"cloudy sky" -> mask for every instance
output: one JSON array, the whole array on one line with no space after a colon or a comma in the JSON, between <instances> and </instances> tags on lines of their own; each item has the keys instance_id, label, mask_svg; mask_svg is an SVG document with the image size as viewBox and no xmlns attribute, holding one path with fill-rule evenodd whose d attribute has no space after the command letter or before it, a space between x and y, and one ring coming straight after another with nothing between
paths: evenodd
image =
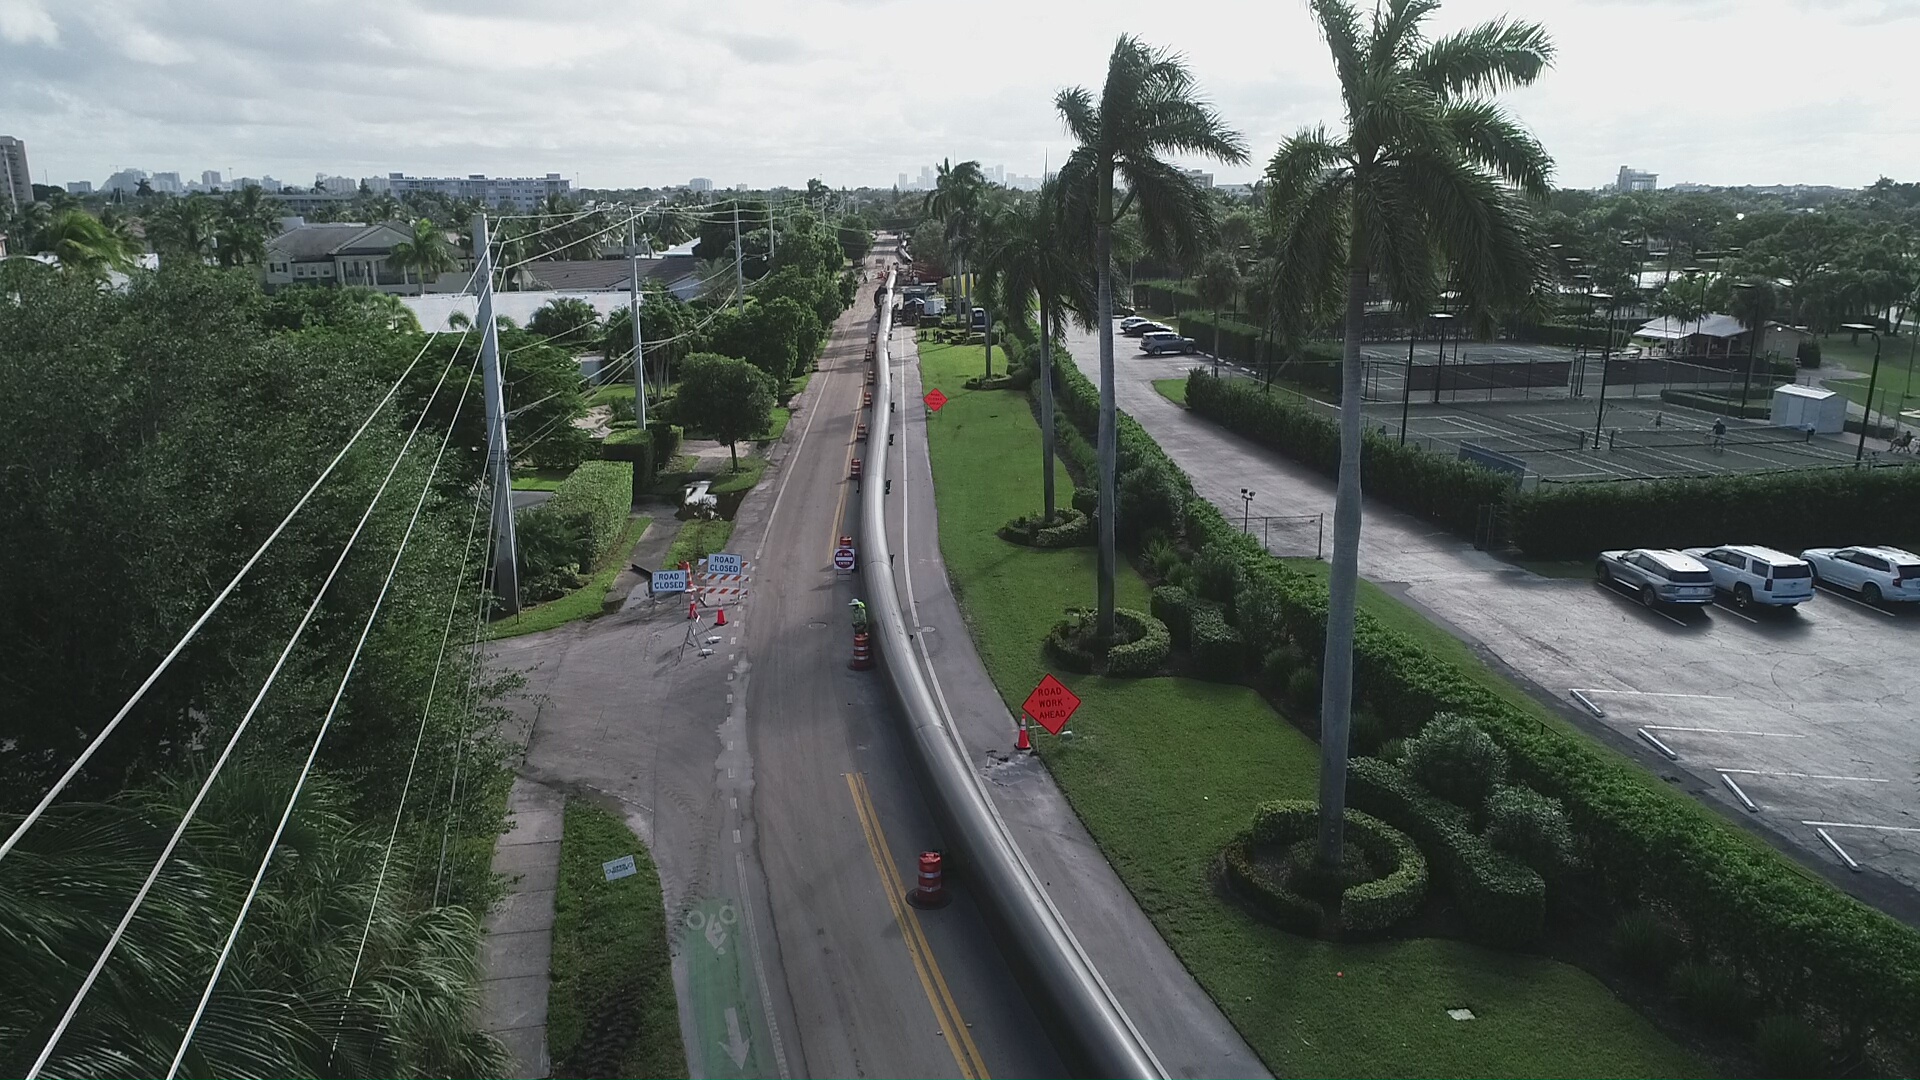
<instances>
[{"instance_id":1,"label":"cloudy sky","mask_svg":"<svg viewBox=\"0 0 1920 1080\"><path fill-rule=\"evenodd\" d=\"M1097 86L1114 37L1123 30L1186 52L1206 92L1249 141L1253 162L1214 169L1221 182L1251 180L1282 137L1304 125L1337 120L1334 76L1302 0L976 0L964 5L894 0L0 0L0 132L26 139L35 181L100 180L124 165L197 177L203 168L310 183L315 174L564 174L587 186L681 183L696 174L729 184L882 184L947 155L1032 174L1070 148L1051 107L1055 91L1074 84ZM1554 69L1510 103L1558 160L1560 184L1596 187L1625 163L1659 172L1662 182L1866 184L1881 175L1920 180L1920 0L1450 0L1432 24L1441 32L1510 11L1544 22L1560 50Z\"/></svg>"}]
</instances>

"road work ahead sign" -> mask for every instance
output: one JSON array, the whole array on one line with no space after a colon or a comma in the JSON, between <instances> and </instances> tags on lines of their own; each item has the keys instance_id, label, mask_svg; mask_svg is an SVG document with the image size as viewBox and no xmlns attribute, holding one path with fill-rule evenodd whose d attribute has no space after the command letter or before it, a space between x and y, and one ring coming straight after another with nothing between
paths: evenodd
<instances>
[{"instance_id":1,"label":"road work ahead sign","mask_svg":"<svg viewBox=\"0 0 1920 1080\"><path fill-rule=\"evenodd\" d=\"M1047 674L1022 706L1027 715L1053 735L1059 735L1081 703L1080 699L1067 687L1050 674Z\"/></svg>"}]
</instances>

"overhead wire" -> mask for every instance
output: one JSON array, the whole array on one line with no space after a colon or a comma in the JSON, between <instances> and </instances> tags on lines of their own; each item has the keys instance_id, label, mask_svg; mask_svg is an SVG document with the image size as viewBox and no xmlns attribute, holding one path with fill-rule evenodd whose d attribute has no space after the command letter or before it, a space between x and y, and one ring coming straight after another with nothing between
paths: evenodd
<instances>
[{"instance_id":1,"label":"overhead wire","mask_svg":"<svg viewBox=\"0 0 1920 1080\"><path fill-rule=\"evenodd\" d=\"M453 368L454 359L451 355L438 383L328 573L211 769L181 818L157 860L111 934L25 1077L36 1080L140 909L234 751L328 592L411 448L412 444Z\"/></svg>"},{"instance_id":2,"label":"overhead wire","mask_svg":"<svg viewBox=\"0 0 1920 1080\"><path fill-rule=\"evenodd\" d=\"M357 428L248 559L206 607L123 704L29 812L23 816L4 841L0 841L0 860L5 858L114 733L129 714L248 575L360 439L403 386L441 331L432 332L413 358Z\"/></svg>"},{"instance_id":3,"label":"overhead wire","mask_svg":"<svg viewBox=\"0 0 1920 1080\"><path fill-rule=\"evenodd\" d=\"M166 1080L172 1080L177 1074L257 896L270 865L339 708L373 628L389 594L458 423L460 413L481 361L477 353L446 429L381 586L372 603L326 713L314 737L307 756L270 839L166 1075ZM427 714L423 710L421 733L423 738ZM386 867L384 858L380 876L383 883ZM370 909L368 928L374 915ZM358 958L354 970L357 977Z\"/></svg>"}]
</instances>

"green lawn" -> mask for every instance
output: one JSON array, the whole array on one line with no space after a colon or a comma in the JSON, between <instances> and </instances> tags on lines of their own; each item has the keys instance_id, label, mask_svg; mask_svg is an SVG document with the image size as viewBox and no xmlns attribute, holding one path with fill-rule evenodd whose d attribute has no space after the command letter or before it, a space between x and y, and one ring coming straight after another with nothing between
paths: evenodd
<instances>
[{"instance_id":1,"label":"green lawn","mask_svg":"<svg viewBox=\"0 0 1920 1080\"><path fill-rule=\"evenodd\" d=\"M807 370L789 380L783 401L788 400L802 393L808 386L814 373L810 364Z\"/></svg>"},{"instance_id":2,"label":"green lawn","mask_svg":"<svg viewBox=\"0 0 1920 1080\"><path fill-rule=\"evenodd\" d=\"M648 852L620 818L581 800L568 800L565 812L553 934L547 1036L555 1076L687 1077L688 1071L681 1039L660 884ZM634 858L636 874L608 882L601 864L628 855Z\"/></svg>"},{"instance_id":3,"label":"green lawn","mask_svg":"<svg viewBox=\"0 0 1920 1080\"><path fill-rule=\"evenodd\" d=\"M507 638L550 629L578 619L596 617L603 612L605 594L618 574L626 565L626 558L647 527L651 518L640 516L631 520L625 532L609 553L604 565L582 586L563 596L523 610L517 615L489 624L486 636L491 639Z\"/></svg>"},{"instance_id":4,"label":"green lawn","mask_svg":"<svg viewBox=\"0 0 1920 1080\"><path fill-rule=\"evenodd\" d=\"M587 406L609 405L619 402L632 403L636 398L636 389L630 381L622 383L611 383L600 386L585 398L585 402Z\"/></svg>"},{"instance_id":5,"label":"green lawn","mask_svg":"<svg viewBox=\"0 0 1920 1080\"><path fill-rule=\"evenodd\" d=\"M1179 679L1116 680L1070 675L1064 678L1083 698L1071 741L1041 736L1041 752L1071 802L1148 917L1277 1075L1650 1076L1699 1075L1705 1068L1582 970L1540 958L1492 951L1445 939L1342 944L1300 938L1258 922L1216 895L1208 870L1218 852L1264 799L1314 797L1319 749L1248 688ZM921 346L926 383L952 387L951 402L930 424L941 548L987 668L1012 709L1048 669L1039 642L1062 609L1094 601L1093 550L1037 551L1001 542L992 531L1012 516L1039 509L1039 438L1023 393L963 390L960 381L980 366L979 348ZM1129 568L1117 584L1122 606L1146 607L1146 584ZM1370 610L1396 604L1371 589L1363 599ZM1476 1021L1452 1021L1445 1009L1470 1007Z\"/></svg>"},{"instance_id":6,"label":"green lawn","mask_svg":"<svg viewBox=\"0 0 1920 1080\"><path fill-rule=\"evenodd\" d=\"M739 459L739 469L734 472L724 465L714 479L710 491L716 495L748 490L757 484L769 465L765 458L747 454Z\"/></svg>"},{"instance_id":7,"label":"green lawn","mask_svg":"<svg viewBox=\"0 0 1920 1080\"><path fill-rule=\"evenodd\" d=\"M783 406L775 406L772 410L769 426L766 433L756 441L776 441L781 438L788 426L791 418L791 410Z\"/></svg>"},{"instance_id":8,"label":"green lawn","mask_svg":"<svg viewBox=\"0 0 1920 1080\"><path fill-rule=\"evenodd\" d=\"M1898 338L1884 337L1878 383L1874 391L1874 407L1876 412L1888 415L1920 407L1920 363L1915 363L1913 335ZM1863 377L1858 379L1829 381L1824 384L1856 404L1865 405L1874 351L1873 338L1862 334L1857 344L1851 343L1849 335L1843 333L1822 337L1823 366L1829 369L1838 365L1859 372ZM1914 426L1910 420L1904 426Z\"/></svg>"},{"instance_id":9,"label":"green lawn","mask_svg":"<svg viewBox=\"0 0 1920 1080\"><path fill-rule=\"evenodd\" d=\"M571 469L560 470L550 469L528 469L512 477L512 489L520 490L553 491L572 473Z\"/></svg>"},{"instance_id":10,"label":"green lawn","mask_svg":"<svg viewBox=\"0 0 1920 1080\"><path fill-rule=\"evenodd\" d=\"M733 521L718 519L708 520L694 519L683 522L664 562L664 566L675 567L682 561L693 562L711 553L723 551L733 529Z\"/></svg>"},{"instance_id":11,"label":"green lawn","mask_svg":"<svg viewBox=\"0 0 1920 1080\"><path fill-rule=\"evenodd\" d=\"M1162 396L1176 403L1185 406L1187 398L1187 377L1153 380L1153 386Z\"/></svg>"}]
</instances>

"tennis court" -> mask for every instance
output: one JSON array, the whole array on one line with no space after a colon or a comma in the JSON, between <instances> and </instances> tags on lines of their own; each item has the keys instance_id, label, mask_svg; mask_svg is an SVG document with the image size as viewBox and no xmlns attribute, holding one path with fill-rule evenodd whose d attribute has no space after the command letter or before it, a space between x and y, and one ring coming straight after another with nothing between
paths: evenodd
<instances>
[{"instance_id":1,"label":"tennis court","mask_svg":"<svg viewBox=\"0 0 1920 1080\"><path fill-rule=\"evenodd\" d=\"M1808 434L1804 431L1727 418L1726 438L1716 441L1711 430L1715 416L1645 400L1609 401L1596 441L1594 402L1557 400L1412 405L1409 411L1406 440L1447 456L1475 456L1495 467L1526 472L1524 483L1621 480L1847 466L1855 461L1856 438ZM1399 435L1399 408L1377 403L1366 408L1370 426L1389 437ZM1901 465L1920 462L1914 455L1868 450L1868 461L1876 465Z\"/></svg>"}]
</instances>

